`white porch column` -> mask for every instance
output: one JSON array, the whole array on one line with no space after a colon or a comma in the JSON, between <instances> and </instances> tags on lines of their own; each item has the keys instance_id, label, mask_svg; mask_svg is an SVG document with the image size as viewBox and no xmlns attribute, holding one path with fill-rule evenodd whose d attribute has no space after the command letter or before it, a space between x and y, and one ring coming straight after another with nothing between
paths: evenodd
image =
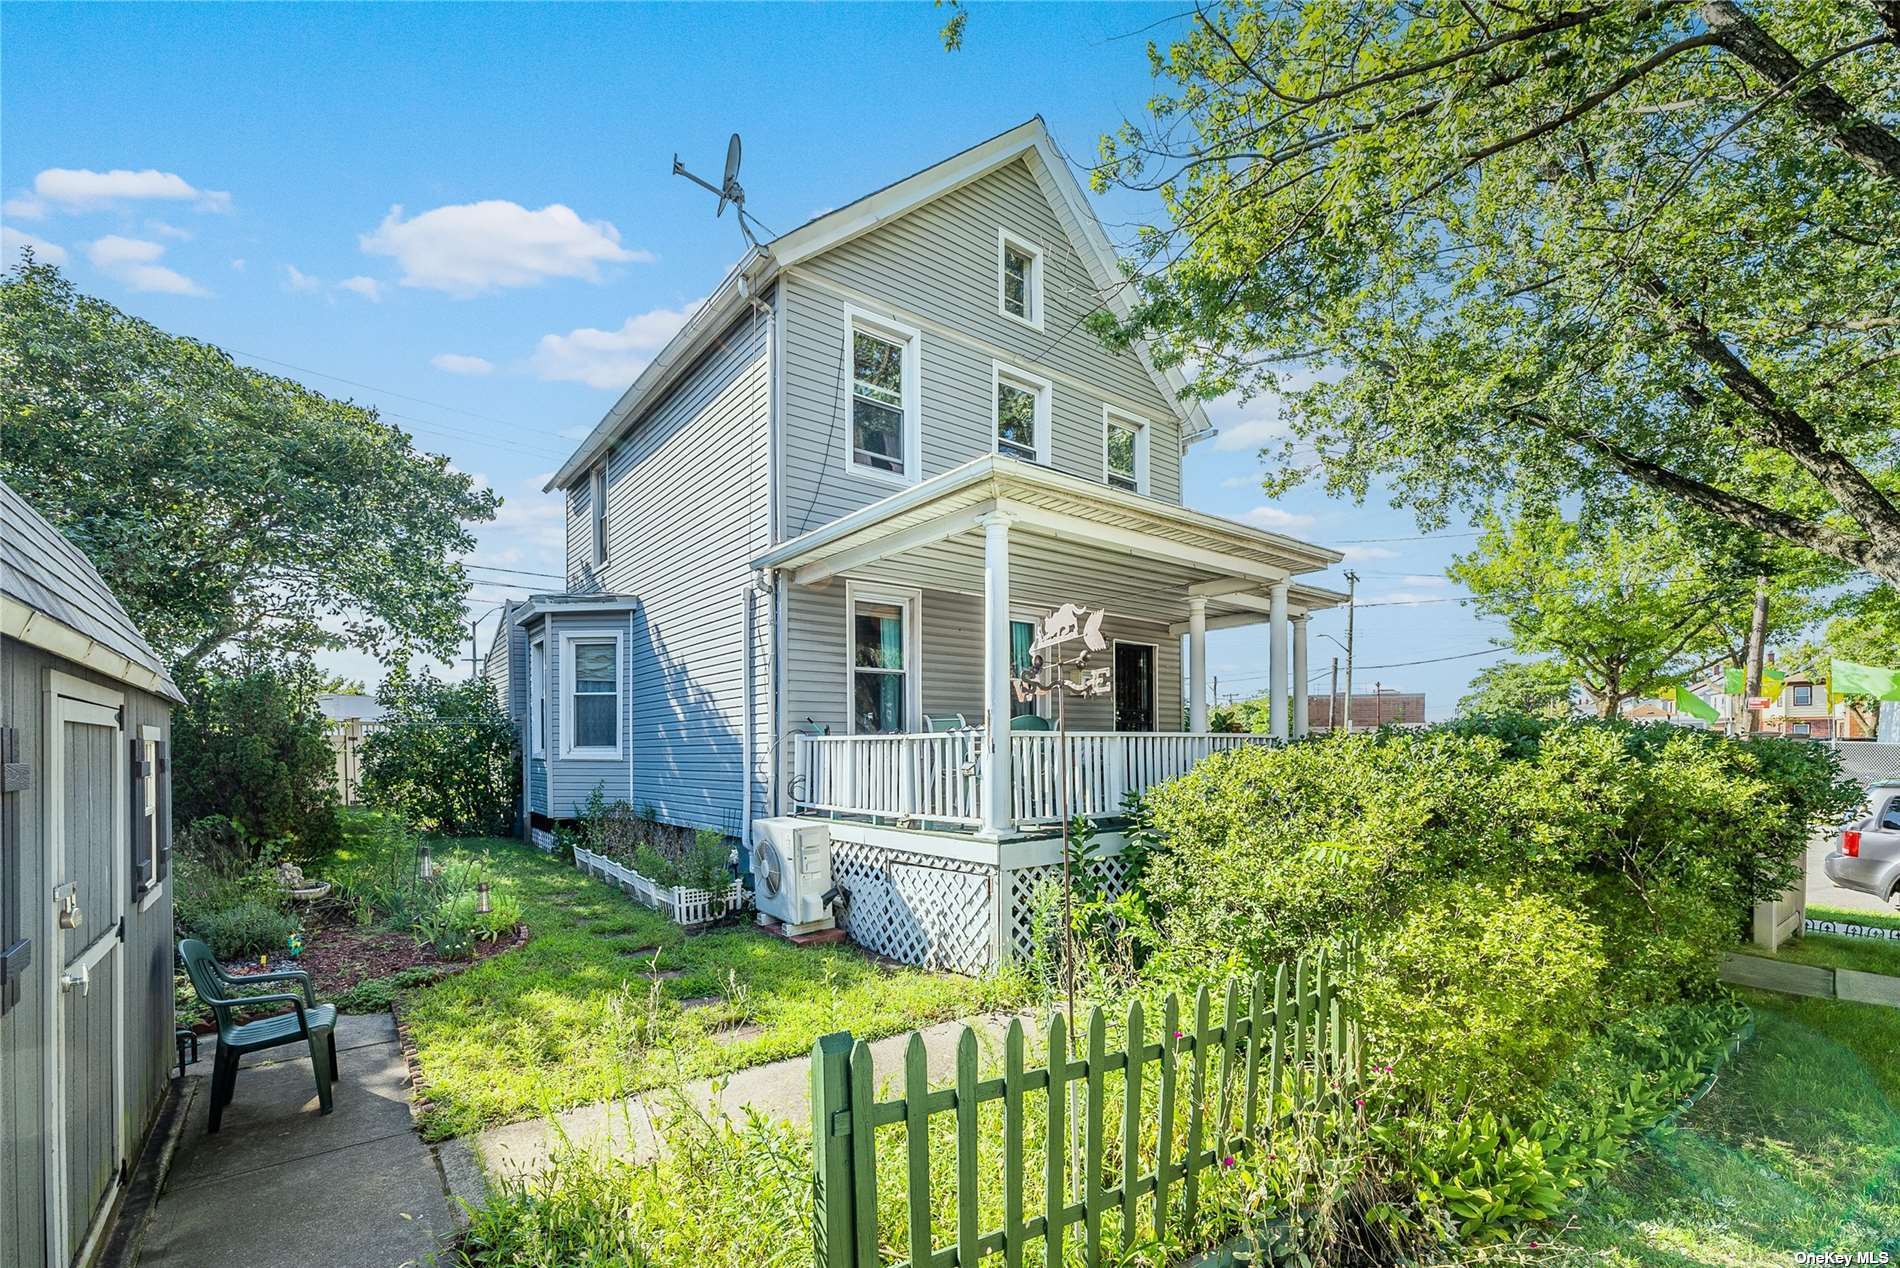
<instances>
[{"instance_id":1,"label":"white porch column","mask_svg":"<svg viewBox=\"0 0 1900 1268\"><path fill-rule=\"evenodd\" d=\"M1009 516L993 512L979 520L984 530L985 621L984 625L985 683L985 739L980 760L980 832L992 838L1012 834L1012 768L1009 725L1011 714L1011 667L1009 560Z\"/></svg>"},{"instance_id":2,"label":"white porch column","mask_svg":"<svg viewBox=\"0 0 1900 1268\"><path fill-rule=\"evenodd\" d=\"M1189 630L1188 634L1189 688L1188 729L1190 733L1205 734L1208 730L1207 702L1206 627L1207 598L1201 595L1190 595L1189 600Z\"/></svg>"},{"instance_id":3,"label":"white porch column","mask_svg":"<svg viewBox=\"0 0 1900 1268\"><path fill-rule=\"evenodd\" d=\"M1297 739L1307 737L1309 727L1308 684L1309 673L1308 660L1308 616L1303 613L1292 617L1292 676L1291 737Z\"/></svg>"},{"instance_id":4,"label":"white porch column","mask_svg":"<svg viewBox=\"0 0 1900 1268\"><path fill-rule=\"evenodd\" d=\"M1273 583L1270 592L1270 631L1269 654L1270 688L1270 735L1274 739L1283 741L1289 739L1288 710L1287 640L1288 636L1287 581Z\"/></svg>"}]
</instances>

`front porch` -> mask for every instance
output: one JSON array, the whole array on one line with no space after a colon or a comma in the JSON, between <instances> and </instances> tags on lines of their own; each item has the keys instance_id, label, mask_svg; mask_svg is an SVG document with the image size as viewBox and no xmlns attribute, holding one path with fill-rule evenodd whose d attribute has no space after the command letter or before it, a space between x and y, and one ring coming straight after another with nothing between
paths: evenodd
<instances>
[{"instance_id":1,"label":"front porch","mask_svg":"<svg viewBox=\"0 0 1900 1268\"><path fill-rule=\"evenodd\" d=\"M785 543L753 562L773 579L785 617L778 639L784 673L775 776L778 812L817 814L1004 838L1038 832L1070 813L1102 819L1120 814L1125 796L1178 777L1211 753L1236 746L1297 738L1306 732L1307 616L1347 596L1293 580L1339 561L1338 552L1012 459L992 456L964 464ZM1109 646L1091 664L1111 670L1112 696L1071 702L1066 737L1053 731L1053 708L1037 720L1012 691L1013 671L1025 661L1031 624L1065 602L1101 610ZM1211 734L1208 727L1207 630L1264 625L1272 724L1266 736Z\"/></svg>"}]
</instances>

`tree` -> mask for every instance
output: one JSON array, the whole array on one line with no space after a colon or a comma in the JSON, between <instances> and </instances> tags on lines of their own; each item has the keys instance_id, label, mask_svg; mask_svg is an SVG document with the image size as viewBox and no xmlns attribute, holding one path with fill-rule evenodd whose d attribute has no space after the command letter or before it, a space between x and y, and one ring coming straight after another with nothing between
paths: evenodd
<instances>
[{"instance_id":1,"label":"tree","mask_svg":"<svg viewBox=\"0 0 1900 1268\"><path fill-rule=\"evenodd\" d=\"M1618 717L1622 702L1660 691L1734 655L1738 631L1745 631L1755 586L1754 571L1706 564L1686 545L1672 523L1658 512L1643 518L1628 514L1606 519L1568 520L1553 512L1530 510L1508 520L1492 516L1472 553L1458 558L1448 572L1471 591L1478 611L1506 621L1516 651L1552 656L1559 672L1584 684L1607 717Z\"/></svg>"},{"instance_id":2,"label":"tree","mask_svg":"<svg viewBox=\"0 0 1900 1268\"><path fill-rule=\"evenodd\" d=\"M1237 0L1197 15L1191 34L1152 56L1165 88L1151 104L1152 124L1105 138L1095 183L1160 191L1173 224L1143 233L1129 320L1097 319L1110 341L1146 340L1157 362L1194 367L1201 396L1277 390L1287 370L1341 370L1287 396L1288 438L1267 457L1271 492L1318 476L1331 492L1364 498L1376 482L1433 528L1455 511L1497 509L1499 493L1608 506L1635 486L1900 584L1900 181L1900 4L1854 0L1680 0L1507 3L1436 0L1374 6Z\"/></svg>"},{"instance_id":3,"label":"tree","mask_svg":"<svg viewBox=\"0 0 1900 1268\"><path fill-rule=\"evenodd\" d=\"M1574 677L1562 663L1548 660L1504 661L1487 666L1474 677L1467 692L1457 703L1460 716L1526 715L1540 717L1560 717L1569 714Z\"/></svg>"},{"instance_id":4,"label":"tree","mask_svg":"<svg viewBox=\"0 0 1900 1268\"><path fill-rule=\"evenodd\" d=\"M219 653L306 655L317 647L354 645L392 659L412 649L451 657L459 645L468 579L453 557L474 547L465 523L492 519L499 500L368 409L326 397L291 381L240 366L215 346L172 335L79 292L55 268L33 262L30 252L0 280L0 410L7 442L0 449L0 474L89 555L149 640L182 677Z\"/></svg>"},{"instance_id":5,"label":"tree","mask_svg":"<svg viewBox=\"0 0 1900 1268\"><path fill-rule=\"evenodd\" d=\"M377 698L389 709L380 726L365 736L362 753L363 787L367 801L405 813L418 827L446 833L500 835L510 831L520 785L519 749L514 725L499 704L492 685L482 680L446 683L425 672L415 677L400 669L386 678Z\"/></svg>"},{"instance_id":6,"label":"tree","mask_svg":"<svg viewBox=\"0 0 1900 1268\"><path fill-rule=\"evenodd\" d=\"M187 703L173 714L173 793L175 821L184 825L209 816L226 816L242 828L247 842L289 842L302 857L316 856L337 843L335 756L315 701L320 683L306 665L283 669L252 660L230 668L212 667L180 682Z\"/></svg>"}]
</instances>

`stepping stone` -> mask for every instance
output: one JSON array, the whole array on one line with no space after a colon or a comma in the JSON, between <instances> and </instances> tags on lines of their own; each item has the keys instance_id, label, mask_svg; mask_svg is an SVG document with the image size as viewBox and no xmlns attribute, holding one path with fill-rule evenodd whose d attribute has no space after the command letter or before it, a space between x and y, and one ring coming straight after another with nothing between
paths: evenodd
<instances>
[{"instance_id":1,"label":"stepping stone","mask_svg":"<svg viewBox=\"0 0 1900 1268\"><path fill-rule=\"evenodd\" d=\"M767 1028L761 1024L751 1023L732 1023L717 1029L712 1036L721 1043L738 1043L761 1037L767 1033Z\"/></svg>"},{"instance_id":2,"label":"stepping stone","mask_svg":"<svg viewBox=\"0 0 1900 1268\"><path fill-rule=\"evenodd\" d=\"M616 948L619 954L651 960L661 949L655 945L644 945L646 946Z\"/></svg>"},{"instance_id":3,"label":"stepping stone","mask_svg":"<svg viewBox=\"0 0 1900 1268\"><path fill-rule=\"evenodd\" d=\"M674 980L685 976L685 970L679 969L662 969L643 972L640 976L650 982L656 982Z\"/></svg>"},{"instance_id":4,"label":"stepping stone","mask_svg":"<svg viewBox=\"0 0 1900 1268\"><path fill-rule=\"evenodd\" d=\"M716 995L699 996L678 1000L680 1008L687 1010L692 1010L712 1006L724 1002L722 996Z\"/></svg>"}]
</instances>

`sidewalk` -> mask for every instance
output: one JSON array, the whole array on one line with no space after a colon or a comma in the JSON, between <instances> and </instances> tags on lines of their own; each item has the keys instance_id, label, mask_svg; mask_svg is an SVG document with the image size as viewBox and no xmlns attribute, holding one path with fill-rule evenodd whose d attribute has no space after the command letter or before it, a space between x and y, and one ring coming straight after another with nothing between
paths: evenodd
<instances>
[{"instance_id":1,"label":"sidewalk","mask_svg":"<svg viewBox=\"0 0 1900 1268\"><path fill-rule=\"evenodd\" d=\"M245 1060L217 1135L207 1133L214 1038L201 1043L200 1060L187 1068L189 1104L184 1134L143 1243L139 1268L305 1268L312 1264L383 1268L422 1264L459 1226L441 1165L414 1129L408 1102L408 1075L390 1014L340 1017L337 1038L339 1075L331 1116L318 1115L312 1064L289 1047Z\"/></svg>"},{"instance_id":2,"label":"sidewalk","mask_svg":"<svg viewBox=\"0 0 1900 1268\"><path fill-rule=\"evenodd\" d=\"M603 1144L639 1162L654 1157L665 1121L683 1103L703 1113L721 1112L737 1117L745 1106L808 1129L810 1116L810 1058L803 1056L741 1070L717 1079L695 1080L677 1091L665 1090L575 1108L553 1116L502 1125L442 1145L444 1162L465 1158L470 1146L489 1176L532 1175L543 1166L561 1135L578 1144ZM964 1024L976 1030L983 1055L999 1057L1011 1014L986 1014L937 1024L922 1030L931 1080L938 1086L954 1076L956 1043ZM869 1043L878 1086L901 1075L909 1032ZM1025 1027L1033 1037L1038 1030L1025 1015Z\"/></svg>"}]
</instances>

